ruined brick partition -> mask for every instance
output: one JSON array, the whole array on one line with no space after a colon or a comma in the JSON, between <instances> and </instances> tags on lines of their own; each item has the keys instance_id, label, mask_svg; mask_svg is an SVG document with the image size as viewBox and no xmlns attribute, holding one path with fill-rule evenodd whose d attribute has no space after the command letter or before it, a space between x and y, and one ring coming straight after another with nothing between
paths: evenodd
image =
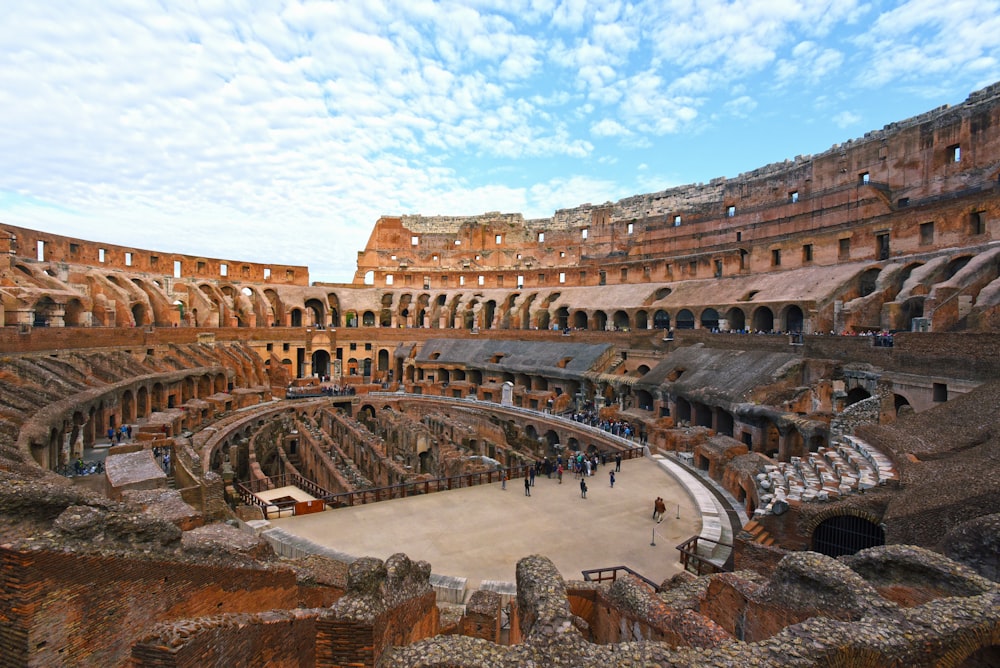
<instances>
[{"instance_id":1,"label":"ruined brick partition","mask_svg":"<svg viewBox=\"0 0 1000 668\"><path fill-rule=\"evenodd\" d=\"M300 609L289 611L274 611L256 614L224 615L196 620L186 620L177 624L163 625L132 648L132 668L200 668L207 666L257 665L272 668L298 668L315 665L316 618L324 612L319 609Z\"/></svg>"},{"instance_id":2,"label":"ruined brick partition","mask_svg":"<svg viewBox=\"0 0 1000 668\"><path fill-rule=\"evenodd\" d=\"M60 665L125 666L130 646L158 622L215 615L224 612L259 612L276 608L295 608L299 602L295 575L291 570L236 568L232 564L212 566L110 555L82 555L71 552L23 551L0 545L0 636L1 666Z\"/></svg>"},{"instance_id":3,"label":"ruined brick partition","mask_svg":"<svg viewBox=\"0 0 1000 668\"><path fill-rule=\"evenodd\" d=\"M395 606L370 619L351 618L331 613L320 618L317 624L316 649L316 668L338 668L348 666L374 667L384 652L391 646L404 646L421 639L433 636L438 632L439 618L436 606L436 595L432 590L421 595L401 601Z\"/></svg>"}]
</instances>

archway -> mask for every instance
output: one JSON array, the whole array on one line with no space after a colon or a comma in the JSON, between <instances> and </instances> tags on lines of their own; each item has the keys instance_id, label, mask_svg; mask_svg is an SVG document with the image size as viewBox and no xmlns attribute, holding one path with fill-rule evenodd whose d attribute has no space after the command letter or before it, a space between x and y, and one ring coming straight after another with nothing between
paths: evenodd
<instances>
[{"instance_id":1,"label":"archway","mask_svg":"<svg viewBox=\"0 0 1000 668\"><path fill-rule=\"evenodd\" d=\"M677 314L675 324L676 329L695 329L695 318L693 313L688 309L683 309Z\"/></svg>"},{"instance_id":2,"label":"archway","mask_svg":"<svg viewBox=\"0 0 1000 668\"><path fill-rule=\"evenodd\" d=\"M648 329L648 315L647 311L643 310L638 310L635 315L635 328L641 330Z\"/></svg>"},{"instance_id":3,"label":"archway","mask_svg":"<svg viewBox=\"0 0 1000 668\"><path fill-rule=\"evenodd\" d=\"M581 330L586 330L588 326L588 320L586 312L582 311L576 311L573 315L573 328Z\"/></svg>"},{"instance_id":4,"label":"archway","mask_svg":"<svg viewBox=\"0 0 1000 668\"><path fill-rule=\"evenodd\" d=\"M799 333L803 331L804 321L804 315L802 309L796 305L790 305L785 312L785 322L784 331L792 333Z\"/></svg>"},{"instance_id":5,"label":"archway","mask_svg":"<svg viewBox=\"0 0 1000 668\"><path fill-rule=\"evenodd\" d=\"M144 304L137 303L132 306L131 311L135 326L140 327L148 324L147 321L146 308Z\"/></svg>"},{"instance_id":6,"label":"archway","mask_svg":"<svg viewBox=\"0 0 1000 668\"><path fill-rule=\"evenodd\" d=\"M745 315L742 309L735 307L729 309L726 313L727 326L730 331L740 331L744 330L746 326Z\"/></svg>"},{"instance_id":7,"label":"archway","mask_svg":"<svg viewBox=\"0 0 1000 668\"><path fill-rule=\"evenodd\" d=\"M707 308L701 312L701 327L705 329L714 330L718 329L719 323L719 314L717 310L713 308Z\"/></svg>"},{"instance_id":8,"label":"archway","mask_svg":"<svg viewBox=\"0 0 1000 668\"><path fill-rule=\"evenodd\" d=\"M321 378L325 378L331 375L330 362L330 355L328 351L324 350L317 350L313 352L311 361L313 374Z\"/></svg>"},{"instance_id":9,"label":"archway","mask_svg":"<svg viewBox=\"0 0 1000 668\"><path fill-rule=\"evenodd\" d=\"M622 310L617 310L613 316L613 322L615 330L628 330L630 322L626 312Z\"/></svg>"},{"instance_id":10,"label":"archway","mask_svg":"<svg viewBox=\"0 0 1000 668\"><path fill-rule=\"evenodd\" d=\"M864 518L853 515L838 515L825 520L818 525L812 534L812 550L831 557L836 557L854 554L860 550L885 544L884 530L878 525Z\"/></svg>"},{"instance_id":11,"label":"archway","mask_svg":"<svg viewBox=\"0 0 1000 668\"><path fill-rule=\"evenodd\" d=\"M599 310L594 313L592 320L594 325L594 329L598 331L604 331L607 327L607 316L605 312L601 310Z\"/></svg>"},{"instance_id":12,"label":"archway","mask_svg":"<svg viewBox=\"0 0 1000 668\"><path fill-rule=\"evenodd\" d=\"M845 405L846 407L863 400L871 397L871 394L864 388L859 386L851 389L847 394Z\"/></svg>"},{"instance_id":13,"label":"archway","mask_svg":"<svg viewBox=\"0 0 1000 668\"><path fill-rule=\"evenodd\" d=\"M760 332L770 332L773 330L774 322L774 315L770 308L763 306L755 311L753 315L753 329Z\"/></svg>"},{"instance_id":14,"label":"archway","mask_svg":"<svg viewBox=\"0 0 1000 668\"><path fill-rule=\"evenodd\" d=\"M669 313L663 310L658 310L654 313L653 324L654 329L669 329L670 327L671 319Z\"/></svg>"}]
</instances>

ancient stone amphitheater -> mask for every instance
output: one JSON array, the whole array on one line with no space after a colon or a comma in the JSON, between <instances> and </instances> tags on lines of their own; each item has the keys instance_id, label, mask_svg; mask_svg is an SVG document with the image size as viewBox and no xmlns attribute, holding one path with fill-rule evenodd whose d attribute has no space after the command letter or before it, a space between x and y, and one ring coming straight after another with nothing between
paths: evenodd
<instances>
[{"instance_id":1,"label":"ancient stone amphitheater","mask_svg":"<svg viewBox=\"0 0 1000 668\"><path fill-rule=\"evenodd\" d=\"M568 210L537 221L499 212L465 217L386 217L377 221L352 284L310 283L307 267L260 264L132 248L1 224L0 299L0 665L5 666L836 666L1000 666L1000 380L1000 83L943 107L830 148L737 176ZM708 497L701 530L676 550L685 573L658 584L618 567L589 580L566 576L541 554L518 561L516 591L468 590L452 600L427 563L405 557L341 559L332 551L291 545L269 526L274 518L497 482L576 454L659 458Z\"/></svg>"}]
</instances>

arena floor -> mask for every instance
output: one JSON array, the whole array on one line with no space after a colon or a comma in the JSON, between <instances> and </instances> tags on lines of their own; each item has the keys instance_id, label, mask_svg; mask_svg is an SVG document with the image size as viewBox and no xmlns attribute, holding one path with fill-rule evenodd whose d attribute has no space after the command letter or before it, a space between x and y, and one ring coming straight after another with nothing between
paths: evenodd
<instances>
[{"instance_id":1,"label":"arena floor","mask_svg":"<svg viewBox=\"0 0 1000 668\"><path fill-rule=\"evenodd\" d=\"M276 520L271 523L289 533L354 556L375 556L383 559L399 551L414 559L429 561L435 574L467 578L469 587L477 587L481 580L514 581L517 560L530 554L541 554L551 559L566 579L580 579L582 570L625 565L657 583L681 571L676 546L700 531L702 522L688 493L651 458L624 460L612 490L608 473L615 465L602 466L588 481L587 499L581 498L579 481L569 474L560 485L555 478L537 477L530 497L524 495L523 479L508 480L506 491L497 483ZM653 501L658 495L665 499L668 511L662 524L652 521Z\"/></svg>"}]
</instances>

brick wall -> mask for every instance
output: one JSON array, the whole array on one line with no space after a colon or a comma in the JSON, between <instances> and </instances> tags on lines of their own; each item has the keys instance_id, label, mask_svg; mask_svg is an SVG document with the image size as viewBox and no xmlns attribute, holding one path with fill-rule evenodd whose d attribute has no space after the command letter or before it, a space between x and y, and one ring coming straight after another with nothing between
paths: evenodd
<instances>
[{"instance_id":1,"label":"brick wall","mask_svg":"<svg viewBox=\"0 0 1000 668\"><path fill-rule=\"evenodd\" d=\"M131 648L131 665L135 668L201 668L207 666L261 665L270 668L310 668L315 665L316 620L324 611L319 609L299 609L288 611L273 611L252 615L246 614L224 615L163 625Z\"/></svg>"},{"instance_id":2,"label":"brick wall","mask_svg":"<svg viewBox=\"0 0 1000 668\"><path fill-rule=\"evenodd\" d=\"M0 546L3 588L0 592L0 617L4 622L0 635L5 665L79 665L112 666L126 665L130 645L158 622L214 615L224 612L258 612L275 608L294 608L300 602L294 572L282 569L247 569L228 565L213 566L122 557L49 552L22 552Z\"/></svg>"}]
</instances>

